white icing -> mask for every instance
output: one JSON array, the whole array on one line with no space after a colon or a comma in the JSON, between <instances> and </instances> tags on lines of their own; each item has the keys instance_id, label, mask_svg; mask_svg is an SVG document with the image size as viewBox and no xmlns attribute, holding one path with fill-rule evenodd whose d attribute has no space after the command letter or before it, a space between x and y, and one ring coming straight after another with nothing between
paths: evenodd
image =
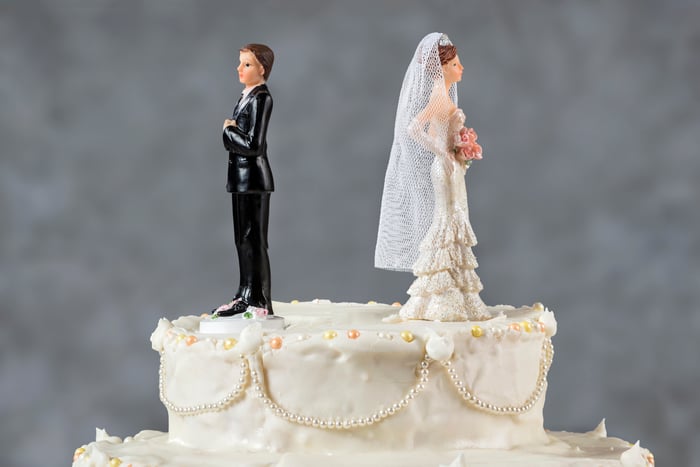
<instances>
[{"instance_id":1,"label":"white icing","mask_svg":"<svg viewBox=\"0 0 700 467\"><path fill-rule=\"evenodd\" d=\"M653 466L653 458L648 451L606 436L604 421L593 431L585 434L544 432L542 416L546 373L551 355L549 336L556 334L556 321L550 310L501 306L488 308L494 319L478 322L447 323L418 321L392 323L382 322L398 308L376 304L332 304L322 299L313 303L291 304L275 303L275 310L286 318L288 325L284 331L266 331L253 324L237 335L217 336L197 333L200 317L183 317L172 322L162 319L151 337L153 348L162 353L162 394L169 413L169 433L145 431L123 441L98 429L95 442L78 451L74 466L107 466L113 457L133 466L233 465L292 467L351 466L478 466L552 465L569 466ZM498 413L506 407L519 407L520 413Z\"/></svg>"},{"instance_id":2,"label":"white icing","mask_svg":"<svg viewBox=\"0 0 700 467\"><path fill-rule=\"evenodd\" d=\"M590 432L591 435L596 436L600 438L604 438L607 437L607 430L605 424L605 419L602 419L602 420L599 424L594 430Z\"/></svg>"},{"instance_id":3,"label":"white icing","mask_svg":"<svg viewBox=\"0 0 700 467\"><path fill-rule=\"evenodd\" d=\"M653 458L648 450L641 448L639 441L637 441L634 445L620 455L620 462L623 467L646 467L653 466Z\"/></svg>"},{"instance_id":4,"label":"white icing","mask_svg":"<svg viewBox=\"0 0 700 467\"><path fill-rule=\"evenodd\" d=\"M461 453L448 465L442 465L441 463L440 467L468 467L466 460L463 453Z\"/></svg>"},{"instance_id":5,"label":"white icing","mask_svg":"<svg viewBox=\"0 0 700 467\"><path fill-rule=\"evenodd\" d=\"M555 335L557 331L557 323L554 317L554 313L551 311L546 309L540 316L538 320L544 324L546 329L545 332L548 337L551 337Z\"/></svg>"},{"instance_id":6,"label":"white icing","mask_svg":"<svg viewBox=\"0 0 700 467\"><path fill-rule=\"evenodd\" d=\"M156 330L152 333L151 338L152 347L154 351L160 352L164 347L164 341L166 337L168 331L172 329L173 326L170 321L164 318L161 318L158 323Z\"/></svg>"},{"instance_id":7,"label":"white icing","mask_svg":"<svg viewBox=\"0 0 700 467\"><path fill-rule=\"evenodd\" d=\"M381 467L393 466L412 467L452 466L487 467L540 467L544 466L571 467L649 467L654 464L640 463L640 456L634 457L634 464L620 457L649 452L644 448L639 449L622 440L615 438L599 438L588 433L548 432L547 442L513 449L438 449L341 453L319 452L283 453L268 452L250 453L232 449L212 450L194 449L169 441L167 433L152 431L142 431L133 437L133 441L126 443L103 441L90 443L86 448L86 452L75 460L73 467L108 467L110 459L119 458L122 466L142 467L151 466L167 467L244 465L248 467Z\"/></svg>"},{"instance_id":8,"label":"white icing","mask_svg":"<svg viewBox=\"0 0 700 467\"><path fill-rule=\"evenodd\" d=\"M451 336L441 336L432 331L428 331L428 335L426 345L426 352L433 360L442 361L449 360L453 354L455 345Z\"/></svg>"},{"instance_id":9,"label":"white icing","mask_svg":"<svg viewBox=\"0 0 700 467\"><path fill-rule=\"evenodd\" d=\"M239 341L237 347L236 352L242 354L250 354L258 350L261 346L263 342L263 329L261 323L254 323L241 330Z\"/></svg>"},{"instance_id":10,"label":"white icing","mask_svg":"<svg viewBox=\"0 0 700 467\"><path fill-rule=\"evenodd\" d=\"M104 441L112 443L120 443L122 442L121 438L114 436L110 436L104 429L96 428L96 441Z\"/></svg>"},{"instance_id":11,"label":"white icing","mask_svg":"<svg viewBox=\"0 0 700 467\"><path fill-rule=\"evenodd\" d=\"M275 303L275 309L290 323L285 331L266 331L252 325L242 332L235 347L224 351L222 337L197 334L199 318L180 318L163 340L163 398L169 410L170 439L186 445L209 448L233 447L252 451L336 451L473 447L504 448L546 440L541 420L546 371L550 354L543 345L548 341L537 320L541 313L527 308L517 309L497 308L494 314L505 313L501 318L479 323L484 332L480 338L472 335L472 323L446 323L418 321L387 324L381 320L397 309L387 305L332 304L322 301L300 304ZM437 361L426 361L423 376L418 366L427 355ZM241 354L250 366L250 377L241 366ZM360 334L354 339L347 336L349 329ZM507 331L512 323L518 324L518 330ZM449 369L439 363L451 359ZM458 392L464 386L467 397ZM281 348L272 347L273 338Z\"/></svg>"},{"instance_id":12,"label":"white icing","mask_svg":"<svg viewBox=\"0 0 700 467\"><path fill-rule=\"evenodd\" d=\"M105 441L102 442L90 443L87 447L86 451L72 464L78 466L101 467L106 467L110 465L111 456L109 454L109 449L105 450ZM122 446L121 444L116 446Z\"/></svg>"},{"instance_id":13,"label":"white icing","mask_svg":"<svg viewBox=\"0 0 700 467\"><path fill-rule=\"evenodd\" d=\"M177 319L172 322L173 328L184 331L185 330L197 329L197 327L202 318L198 316L185 316Z\"/></svg>"}]
</instances>

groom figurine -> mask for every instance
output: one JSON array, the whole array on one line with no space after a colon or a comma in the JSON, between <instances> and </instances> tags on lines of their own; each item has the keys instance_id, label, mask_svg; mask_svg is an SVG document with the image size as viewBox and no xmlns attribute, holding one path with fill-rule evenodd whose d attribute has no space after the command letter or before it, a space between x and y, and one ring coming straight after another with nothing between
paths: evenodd
<instances>
[{"instance_id":1,"label":"groom figurine","mask_svg":"<svg viewBox=\"0 0 700 467\"><path fill-rule=\"evenodd\" d=\"M273 103L271 96L266 85L274 60L273 50L263 44L249 44L240 49L238 72L239 81L244 85L244 89L233 111L231 119L226 119L223 126L223 143L229 153L227 187L232 196L232 207L234 236L238 257L240 276L239 288L231 301L214 310L216 316L228 316L248 312L256 316L272 315L270 269L267 242L270 194L275 188L267 156L266 134Z\"/></svg>"}]
</instances>

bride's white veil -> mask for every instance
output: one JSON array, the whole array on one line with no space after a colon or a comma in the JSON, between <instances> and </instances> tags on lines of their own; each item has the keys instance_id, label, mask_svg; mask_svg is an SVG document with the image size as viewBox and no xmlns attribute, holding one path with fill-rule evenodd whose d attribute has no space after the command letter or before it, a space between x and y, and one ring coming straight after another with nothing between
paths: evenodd
<instances>
[{"instance_id":1,"label":"bride's white veil","mask_svg":"<svg viewBox=\"0 0 700 467\"><path fill-rule=\"evenodd\" d=\"M426 234L433 218L434 195L430 174L430 167L436 153L446 151L448 122L444 112L436 112L435 107L452 101L457 106L457 92L454 83L450 88L448 97L445 86L438 46L451 44L445 34L431 33L421 40L407 70L400 93L396 116L393 142L385 178L375 256L375 267L401 271L410 271L418 256L419 244Z\"/></svg>"}]
</instances>

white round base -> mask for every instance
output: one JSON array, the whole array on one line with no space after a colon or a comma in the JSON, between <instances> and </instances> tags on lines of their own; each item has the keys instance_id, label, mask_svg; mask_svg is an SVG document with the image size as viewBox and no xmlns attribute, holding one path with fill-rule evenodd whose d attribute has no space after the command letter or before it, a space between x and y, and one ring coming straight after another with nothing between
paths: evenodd
<instances>
[{"instance_id":1,"label":"white round base","mask_svg":"<svg viewBox=\"0 0 700 467\"><path fill-rule=\"evenodd\" d=\"M218 317L214 318L208 317L202 320L199 325L199 332L205 334L237 334L250 325L256 323L261 324L264 330L284 329L286 323L283 317L275 315L263 317L259 317L248 319L243 318L243 313L228 317Z\"/></svg>"}]
</instances>

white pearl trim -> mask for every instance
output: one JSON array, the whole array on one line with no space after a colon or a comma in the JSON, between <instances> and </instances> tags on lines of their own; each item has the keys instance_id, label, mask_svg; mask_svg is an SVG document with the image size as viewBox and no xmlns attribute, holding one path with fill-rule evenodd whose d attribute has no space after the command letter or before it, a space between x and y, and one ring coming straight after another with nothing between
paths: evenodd
<instances>
[{"instance_id":1,"label":"white pearl trim","mask_svg":"<svg viewBox=\"0 0 700 467\"><path fill-rule=\"evenodd\" d=\"M521 414L527 412L533 408L544 392L547 375L553 359L553 346L550 338L546 338L543 343L538 376L535 388L527 399L522 404L505 406L499 406L485 401L473 394L472 390L461 381L454 368L451 368L451 362L447 361L441 362L454 386L465 401L476 408L488 412L501 415L506 415Z\"/></svg>"},{"instance_id":2,"label":"white pearl trim","mask_svg":"<svg viewBox=\"0 0 700 467\"><path fill-rule=\"evenodd\" d=\"M257 371L252 370L251 375L256 396L276 415L288 421L302 425L331 430L336 429L348 429L373 425L399 412L406 407L418 394L424 390L429 376L430 357L426 355L417 368L419 377L417 382L406 394L403 398L396 402L378 410L364 417L359 416L348 419L342 419L338 417L325 418L313 417L292 412L282 407L271 399L260 379Z\"/></svg>"},{"instance_id":3,"label":"white pearl trim","mask_svg":"<svg viewBox=\"0 0 700 467\"><path fill-rule=\"evenodd\" d=\"M161 402L165 405L168 410L184 416L196 415L208 412L214 412L223 410L227 408L236 401L244 394L249 382L249 375L250 371L247 359L241 354L240 369L238 381L233 390L217 402L206 404L202 404L191 406L178 406L168 399L166 395L165 380L166 376L165 369L165 354L161 352L159 375L159 394Z\"/></svg>"},{"instance_id":4,"label":"white pearl trim","mask_svg":"<svg viewBox=\"0 0 700 467\"><path fill-rule=\"evenodd\" d=\"M426 354L417 368L418 380L409 390L403 398L368 415L344 419L337 417L324 418L305 415L289 411L271 399L267 391L258 371L250 369L248 361L244 355L240 355L240 376L234 389L218 402L191 406L177 406L166 397L165 378L165 355L161 352L159 376L159 391L161 400L168 410L184 416L196 415L208 412L222 411L230 406L244 394L250 381L258 399L277 416L294 423L324 429L348 429L373 425L401 411L424 389L429 380L429 368L433 360ZM553 346L550 338L546 338L543 343L538 376L535 388L523 404L508 406L499 406L483 400L474 394L470 388L464 384L457 374L450 360L440 362L447 372L450 379L463 400L478 409L498 415L517 415L530 411L544 393L547 375L553 359Z\"/></svg>"}]
</instances>

